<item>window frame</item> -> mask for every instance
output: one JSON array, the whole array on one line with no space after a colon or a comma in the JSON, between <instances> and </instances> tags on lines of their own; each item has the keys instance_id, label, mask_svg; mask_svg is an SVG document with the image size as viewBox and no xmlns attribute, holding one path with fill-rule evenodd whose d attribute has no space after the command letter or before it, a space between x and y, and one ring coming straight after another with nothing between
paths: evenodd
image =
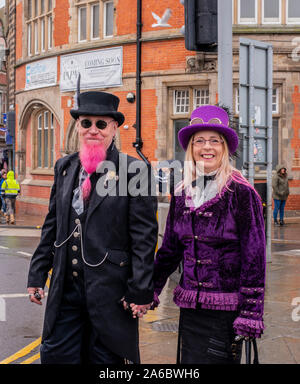
<instances>
[{"instance_id":1,"label":"window frame","mask_svg":"<svg viewBox=\"0 0 300 384\"><path fill-rule=\"evenodd\" d=\"M279 94L280 88L278 86L274 86L272 92L272 115L276 115L280 114L280 92ZM276 106L276 108L273 112L273 106L275 104ZM274 104L273 102L273 98L275 95L275 102ZM274 96L274 92L275 90L275 94Z\"/></svg>"},{"instance_id":2,"label":"window frame","mask_svg":"<svg viewBox=\"0 0 300 384\"><path fill-rule=\"evenodd\" d=\"M91 21L90 25L91 29L90 32L91 40L99 40L100 38L100 25L101 27L100 18L100 11L101 13L100 7L100 3L95 3L91 4ZM99 22L98 29L98 36L94 37L93 35L94 31L94 10L97 5L98 7L98 24Z\"/></svg>"},{"instance_id":3,"label":"window frame","mask_svg":"<svg viewBox=\"0 0 300 384\"><path fill-rule=\"evenodd\" d=\"M286 0L286 24L299 24L300 22L300 17L292 18L294 17L289 17L288 9L289 1L291 0Z\"/></svg>"},{"instance_id":4,"label":"window frame","mask_svg":"<svg viewBox=\"0 0 300 384\"><path fill-rule=\"evenodd\" d=\"M87 11L87 5L80 5L82 6L78 6L77 10L78 14L78 43L86 42L88 41L87 38L87 20L88 22L87 16L88 12ZM86 14L85 29L85 39L81 40L81 10L84 9L85 9Z\"/></svg>"},{"instance_id":5,"label":"window frame","mask_svg":"<svg viewBox=\"0 0 300 384\"><path fill-rule=\"evenodd\" d=\"M47 43L48 50L51 50L53 47L53 19L52 14L49 16L47 16L47 35L48 45Z\"/></svg>"},{"instance_id":6,"label":"window frame","mask_svg":"<svg viewBox=\"0 0 300 384\"><path fill-rule=\"evenodd\" d=\"M34 169L38 171L50 171L54 169L55 143L55 137L54 130L55 120L54 115L49 109L41 108L35 115L35 140L36 144L34 158ZM45 145L47 145L47 150L45 150ZM47 154L47 162L45 157Z\"/></svg>"},{"instance_id":7,"label":"window frame","mask_svg":"<svg viewBox=\"0 0 300 384\"><path fill-rule=\"evenodd\" d=\"M25 19L27 39L27 43L26 52L28 57L36 56L49 50L53 49L53 10L52 3L49 9L49 1L44 0L44 9L42 9L42 5L41 0L36 1L34 0L27 0L26 4L27 6L25 14Z\"/></svg>"},{"instance_id":8,"label":"window frame","mask_svg":"<svg viewBox=\"0 0 300 384\"><path fill-rule=\"evenodd\" d=\"M239 85L235 86L234 87L234 113L235 115L239 115L240 111L240 100L239 89Z\"/></svg>"},{"instance_id":9,"label":"window frame","mask_svg":"<svg viewBox=\"0 0 300 384\"><path fill-rule=\"evenodd\" d=\"M282 24L282 0L278 0L279 4L278 3L279 11L279 15L278 20L276 20L273 18L267 18L265 19L264 13L264 9L265 1L267 0L262 0L262 5L261 3L262 9L261 8L262 16L262 24Z\"/></svg>"},{"instance_id":10,"label":"window frame","mask_svg":"<svg viewBox=\"0 0 300 384\"><path fill-rule=\"evenodd\" d=\"M6 113L7 111L6 101L7 102L6 92L2 90L0 90L0 123L3 124L3 113Z\"/></svg>"},{"instance_id":11,"label":"window frame","mask_svg":"<svg viewBox=\"0 0 300 384\"><path fill-rule=\"evenodd\" d=\"M32 56L33 52L32 54L32 23L28 23L27 26L27 56Z\"/></svg>"},{"instance_id":12,"label":"window frame","mask_svg":"<svg viewBox=\"0 0 300 384\"><path fill-rule=\"evenodd\" d=\"M103 1L103 18L102 16L103 24L103 38L110 38L114 36L114 2L113 0ZM107 4L112 4L113 8L113 24L112 33L111 35L107 35L106 33L107 13Z\"/></svg>"},{"instance_id":13,"label":"window frame","mask_svg":"<svg viewBox=\"0 0 300 384\"><path fill-rule=\"evenodd\" d=\"M113 37L115 28L114 11L114 0L74 0L74 4L76 17L77 21L77 30L75 31L75 35L77 39L76 43L83 43L92 41L108 39ZM107 12L108 6L112 6L112 33L107 35ZM81 38L83 30L81 27L82 15L80 9L86 8L86 19L84 35L86 37L82 40ZM99 16L98 20L99 26L99 30L96 37L94 34L94 28L95 24L94 22L95 10L98 5L98 12Z\"/></svg>"},{"instance_id":14,"label":"window frame","mask_svg":"<svg viewBox=\"0 0 300 384\"><path fill-rule=\"evenodd\" d=\"M39 25L38 20L36 20L33 22L34 30L34 55L37 55L39 52Z\"/></svg>"},{"instance_id":15,"label":"window frame","mask_svg":"<svg viewBox=\"0 0 300 384\"><path fill-rule=\"evenodd\" d=\"M241 18L240 15L241 6L240 5L241 0L238 0L238 6L237 10L238 14L238 24L246 25L253 24L258 24L258 4L257 0L254 0L255 4L255 17L253 18Z\"/></svg>"},{"instance_id":16,"label":"window frame","mask_svg":"<svg viewBox=\"0 0 300 384\"><path fill-rule=\"evenodd\" d=\"M189 87L180 88L176 89L173 90L173 108L172 115L176 116L179 115L184 115L188 114L189 116L190 112L191 96L191 88ZM188 92L188 104L184 104L183 103L184 107L188 106L188 111L180 112L182 111L177 112L176 110L177 106L176 102L177 100L176 96L176 92Z\"/></svg>"},{"instance_id":17,"label":"window frame","mask_svg":"<svg viewBox=\"0 0 300 384\"><path fill-rule=\"evenodd\" d=\"M207 90L209 95L204 97L208 97L208 103L198 105L198 107L204 105L208 105L211 103L211 99L210 88L209 84L200 84L198 85L193 85L179 86L171 87L173 101L172 99L172 110L171 115L174 119L181 118L187 118L189 119L192 112L196 107L196 91L201 90ZM177 112L176 109L176 92L179 92L178 91L182 92L183 91L188 91L189 93L188 111L182 112L181 111ZM185 107L188 105L184 103Z\"/></svg>"},{"instance_id":18,"label":"window frame","mask_svg":"<svg viewBox=\"0 0 300 384\"><path fill-rule=\"evenodd\" d=\"M210 100L209 87L201 86L203 87L193 87L193 109L195 109L199 107L204 105L208 105L210 104ZM208 95L205 95L204 98L208 98L208 102L203 104L199 104L199 106L196 102L197 96L196 97L196 92L200 90L201 91L207 91ZM202 96L200 94L200 100Z\"/></svg>"},{"instance_id":19,"label":"window frame","mask_svg":"<svg viewBox=\"0 0 300 384\"><path fill-rule=\"evenodd\" d=\"M45 52L46 50L46 23L45 18L42 18L41 23L41 52Z\"/></svg>"}]
</instances>

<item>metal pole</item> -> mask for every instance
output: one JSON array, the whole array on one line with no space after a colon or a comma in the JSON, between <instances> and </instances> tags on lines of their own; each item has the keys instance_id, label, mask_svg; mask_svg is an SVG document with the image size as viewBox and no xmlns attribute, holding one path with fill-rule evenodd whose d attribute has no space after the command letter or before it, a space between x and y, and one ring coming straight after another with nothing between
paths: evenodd
<instances>
[{"instance_id":1,"label":"metal pole","mask_svg":"<svg viewBox=\"0 0 300 384\"><path fill-rule=\"evenodd\" d=\"M271 262L271 234L272 212L272 91L273 83L272 85L273 67L273 62L272 64L273 57L273 53L272 46L269 46L267 56L267 88L268 86L267 95L267 217L266 240L266 256L267 262Z\"/></svg>"},{"instance_id":2,"label":"metal pole","mask_svg":"<svg viewBox=\"0 0 300 384\"><path fill-rule=\"evenodd\" d=\"M138 154L146 164L150 164L148 160L142 152L143 143L141 135L141 83L142 85L141 76L141 58L142 44L141 40L142 34L142 0L137 0L137 28L136 51L136 140L133 144L133 147L135 147Z\"/></svg>"},{"instance_id":3,"label":"metal pole","mask_svg":"<svg viewBox=\"0 0 300 384\"><path fill-rule=\"evenodd\" d=\"M254 185L254 119L254 80L254 65L252 65L254 58L254 45L251 43L249 46L249 95L248 118L248 128L249 126L248 137L249 149L248 155L249 159L248 170L248 179L251 184Z\"/></svg>"},{"instance_id":4,"label":"metal pole","mask_svg":"<svg viewBox=\"0 0 300 384\"><path fill-rule=\"evenodd\" d=\"M218 0L218 85L219 101L220 105L227 106L232 113L232 104L233 100L232 81L232 0Z\"/></svg>"}]
</instances>

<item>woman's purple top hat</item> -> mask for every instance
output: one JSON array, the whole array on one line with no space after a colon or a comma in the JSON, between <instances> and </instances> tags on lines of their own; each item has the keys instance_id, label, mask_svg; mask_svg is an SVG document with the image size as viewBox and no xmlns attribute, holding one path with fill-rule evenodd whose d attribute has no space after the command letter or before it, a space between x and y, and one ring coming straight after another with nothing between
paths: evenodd
<instances>
[{"instance_id":1,"label":"woman's purple top hat","mask_svg":"<svg viewBox=\"0 0 300 384\"><path fill-rule=\"evenodd\" d=\"M229 126L229 118L227 112L223 109L216 106L207 105L197 108L192 112L191 117L190 125L182 128L178 134L178 138L182 148L186 151L189 141L192 135L197 132L207 130L211 130L223 135L225 138L228 145L229 151L232 155L235 152L238 146L238 136L236 132Z\"/></svg>"}]
</instances>

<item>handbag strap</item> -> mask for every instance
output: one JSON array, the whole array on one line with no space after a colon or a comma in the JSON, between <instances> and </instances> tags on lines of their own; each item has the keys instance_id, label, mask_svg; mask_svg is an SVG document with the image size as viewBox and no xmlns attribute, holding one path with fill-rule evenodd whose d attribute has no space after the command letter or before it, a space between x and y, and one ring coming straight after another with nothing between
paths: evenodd
<instances>
[{"instance_id":1,"label":"handbag strap","mask_svg":"<svg viewBox=\"0 0 300 384\"><path fill-rule=\"evenodd\" d=\"M255 338L251 338L249 339L245 339L245 348L246 360L246 364L251 364L251 344L253 345L253 349L254 355L253 364L259 364L258 355L258 350L256 340Z\"/></svg>"},{"instance_id":2,"label":"handbag strap","mask_svg":"<svg viewBox=\"0 0 300 384\"><path fill-rule=\"evenodd\" d=\"M258 354L258 350L256 340L257 339L253 338L252 341L254 352L254 357L253 364L259 364Z\"/></svg>"}]
</instances>

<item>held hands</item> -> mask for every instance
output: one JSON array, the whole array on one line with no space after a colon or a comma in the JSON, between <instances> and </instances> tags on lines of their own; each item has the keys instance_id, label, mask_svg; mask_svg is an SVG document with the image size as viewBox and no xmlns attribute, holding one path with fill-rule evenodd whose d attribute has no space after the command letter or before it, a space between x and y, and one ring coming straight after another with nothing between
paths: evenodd
<instances>
[{"instance_id":1,"label":"held hands","mask_svg":"<svg viewBox=\"0 0 300 384\"><path fill-rule=\"evenodd\" d=\"M125 300L122 300L123 306L124 309L130 312L131 312L133 318L141 318L146 314L148 309L150 309L152 303L141 305L137 305L133 303L128 304Z\"/></svg>"},{"instance_id":2,"label":"held hands","mask_svg":"<svg viewBox=\"0 0 300 384\"><path fill-rule=\"evenodd\" d=\"M42 304L41 300L45 297L44 292L45 291L41 288L33 287L29 287L28 289L27 287L28 294L29 292L29 297L30 301L37 304L42 305Z\"/></svg>"}]
</instances>

